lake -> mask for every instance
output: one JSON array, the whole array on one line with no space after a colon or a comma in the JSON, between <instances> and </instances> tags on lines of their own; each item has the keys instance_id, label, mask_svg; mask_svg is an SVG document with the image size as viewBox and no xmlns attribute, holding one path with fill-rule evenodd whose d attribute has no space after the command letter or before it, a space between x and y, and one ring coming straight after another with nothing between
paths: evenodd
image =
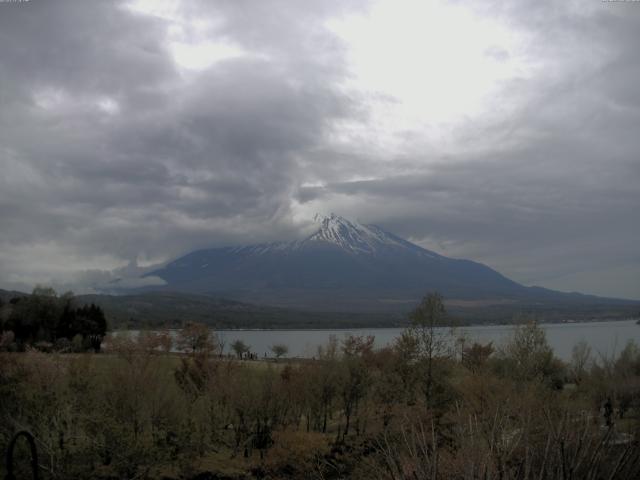
<instances>
[{"instance_id":1,"label":"lake","mask_svg":"<svg viewBox=\"0 0 640 480\"><path fill-rule=\"evenodd\" d=\"M316 354L318 346L327 344L331 335L335 335L339 340L348 335L374 335L376 347L382 347L391 343L403 332L402 328L372 328L366 329L288 330L217 330L216 332L225 343L225 353L230 353L230 344L235 340L240 339L251 346L251 351L262 357L265 353L271 355L270 346L277 343L286 345L289 349L288 357L312 357ZM594 355L617 355L629 340L633 340L640 345L640 326L633 320L618 321L546 324L540 324L546 333L547 339L557 356L565 360L570 358L573 347L580 341L584 341L591 346ZM458 328L456 332L465 334L467 345L471 342L487 343L492 342L497 347L510 338L515 326L478 325Z\"/></svg>"}]
</instances>

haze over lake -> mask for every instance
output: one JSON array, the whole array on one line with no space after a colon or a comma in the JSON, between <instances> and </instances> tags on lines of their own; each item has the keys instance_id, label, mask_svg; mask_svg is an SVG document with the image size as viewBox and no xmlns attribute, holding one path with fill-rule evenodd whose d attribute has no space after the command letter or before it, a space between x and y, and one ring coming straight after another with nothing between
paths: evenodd
<instances>
[{"instance_id":1,"label":"haze over lake","mask_svg":"<svg viewBox=\"0 0 640 480\"><path fill-rule=\"evenodd\" d=\"M380 348L392 343L402 332L403 328L372 328L370 329L321 329L291 330L216 330L217 335L225 342L225 353L230 353L230 343L239 339L251 346L251 351L260 357L271 356L270 347L275 344L285 344L289 349L288 357L303 357L310 358L316 355L318 347L327 344L333 334L340 340L348 335L375 335L375 346ZM581 341L587 342L595 356L618 354L630 339L640 344L640 326L632 320L601 322L544 324L540 325L545 331L549 343L558 357L564 360L569 360L574 346ZM510 338L516 326L506 325L490 325L486 326L465 326L457 329L457 335L464 334L467 346L473 342L486 343L493 342L494 346L499 346ZM450 329L439 329L444 333Z\"/></svg>"}]
</instances>

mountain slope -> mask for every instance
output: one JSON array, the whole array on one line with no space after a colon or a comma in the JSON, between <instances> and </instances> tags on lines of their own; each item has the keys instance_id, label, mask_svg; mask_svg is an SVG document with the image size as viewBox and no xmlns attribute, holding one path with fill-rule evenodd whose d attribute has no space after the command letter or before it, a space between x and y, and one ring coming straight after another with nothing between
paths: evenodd
<instances>
[{"instance_id":1,"label":"mountain slope","mask_svg":"<svg viewBox=\"0 0 640 480\"><path fill-rule=\"evenodd\" d=\"M316 218L318 230L303 240L238 247L229 247L201 250L188 254L149 274L162 278L167 284L166 289L195 293L212 294L266 305L335 311L399 311L412 307L418 298L428 291L438 291L450 299L495 303L576 300L574 295L526 287L511 280L485 265L467 260L451 259L420 247L373 225L364 225L333 215ZM579 295L579 301L588 301L591 297Z\"/></svg>"}]
</instances>

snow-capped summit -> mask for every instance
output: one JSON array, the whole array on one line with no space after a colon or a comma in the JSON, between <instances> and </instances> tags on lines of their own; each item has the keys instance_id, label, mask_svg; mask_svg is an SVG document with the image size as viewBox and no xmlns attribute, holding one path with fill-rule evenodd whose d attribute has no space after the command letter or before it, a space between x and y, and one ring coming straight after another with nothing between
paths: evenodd
<instances>
[{"instance_id":1,"label":"snow-capped summit","mask_svg":"<svg viewBox=\"0 0 640 480\"><path fill-rule=\"evenodd\" d=\"M298 254L302 251L307 251L319 248L332 248L337 249L347 254L363 254L374 255L394 249L410 250L414 254L417 250L423 255L434 257L438 255L415 245L392 234L387 232L375 225L366 225L332 213L326 216L317 214L312 218L318 226L317 230L302 240L287 241L230 247L231 253L247 256L262 256L275 253L282 254Z\"/></svg>"},{"instance_id":2,"label":"snow-capped summit","mask_svg":"<svg viewBox=\"0 0 640 480\"><path fill-rule=\"evenodd\" d=\"M402 241L396 237L373 225L366 225L346 219L338 215L332 213L327 216L321 216L317 214L314 217L314 221L320 225L319 230L314 233L301 243L314 242L327 242L336 245L345 250L355 253L374 253L382 247L386 247L393 246L400 247L404 246Z\"/></svg>"}]
</instances>

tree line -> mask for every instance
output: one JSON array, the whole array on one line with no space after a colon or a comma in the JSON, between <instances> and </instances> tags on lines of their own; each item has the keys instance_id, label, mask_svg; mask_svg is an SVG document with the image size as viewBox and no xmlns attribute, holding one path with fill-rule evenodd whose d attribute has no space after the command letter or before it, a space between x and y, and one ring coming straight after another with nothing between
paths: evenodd
<instances>
[{"instance_id":1,"label":"tree line","mask_svg":"<svg viewBox=\"0 0 640 480\"><path fill-rule=\"evenodd\" d=\"M15 351L23 351L28 347L38 348L44 351L99 351L103 339L107 331L107 324L104 312L100 307L93 304L79 306L73 294L69 292L59 296L52 288L35 287L31 295L17 296L10 299L6 305L0 305L0 350Z\"/></svg>"}]
</instances>

